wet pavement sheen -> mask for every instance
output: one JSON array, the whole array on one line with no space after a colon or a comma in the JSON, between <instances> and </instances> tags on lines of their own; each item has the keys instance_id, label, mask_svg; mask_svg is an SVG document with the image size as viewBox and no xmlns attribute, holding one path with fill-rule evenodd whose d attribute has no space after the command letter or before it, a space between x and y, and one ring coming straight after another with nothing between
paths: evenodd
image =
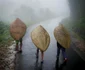
<instances>
[{"instance_id":1,"label":"wet pavement sheen","mask_svg":"<svg viewBox=\"0 0 85 70\"><path fill-rule=\"evenodd\" d=\"M84 69L85 62L77 55L79 54L76 54L75 50L74 52L72 48L70 48L67 50L67 54L68 60L66 64L61 64L63 63L62 58L62 57L61 55L59 61L55 60L58 58L56 58L57 50L56 41L54 37L53 32L54 29L59 23L62 19L63 18L56 18L58 19L49 20L44 22L38 23L40 24L35 24L27 28L27 30L25 36L23 38L23 42L22 53L20 53L16 54L16 63L15 70L79 70L83 68L84 68L83 70L85 70L85 67ZM40 56L41 56L40 53L38 54L40 55L39 58L40 59L36 59L36 54L35 56L36 50L36 48L31 39L31 31L37 26L40 25L42 25L47 31L50 35L51 39L51 40L50 44L48 48L45 52L44 55L44 62L42 65L40 61L41 57ZM73 46L72 44L71 46Z\"/></svg>"}]
</instances>

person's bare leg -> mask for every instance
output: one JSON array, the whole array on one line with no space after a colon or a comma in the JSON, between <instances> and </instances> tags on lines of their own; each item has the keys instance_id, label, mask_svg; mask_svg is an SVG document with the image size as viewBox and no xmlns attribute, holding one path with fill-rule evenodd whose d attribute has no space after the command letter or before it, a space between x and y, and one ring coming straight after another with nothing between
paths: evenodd
<instances>
[{"instance_id":1,"label":"person's bare leg","mask_svg":"<svg viewBox=\"0 0 85 70\"><path fill-rule=\"evenodd\" d=\"M45 52L41 51L41 63L43 63L44 53Z\"/></svg>"}]
</instances>

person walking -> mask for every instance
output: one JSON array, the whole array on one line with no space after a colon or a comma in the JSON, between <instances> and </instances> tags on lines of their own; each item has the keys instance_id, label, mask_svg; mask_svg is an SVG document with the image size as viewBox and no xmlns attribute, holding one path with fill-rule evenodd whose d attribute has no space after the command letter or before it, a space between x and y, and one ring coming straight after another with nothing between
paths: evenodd
<instances>
[{"instance_id":1,"label":"person walking","mask_svg":"<svg viewBox=\"0 0 85 70\"><path fill-rule=\"evenodd\" d=\"M22 52L22 39L26 32L26 28L27 28L23 21L18 18L16 18L16 20L10 24L10 34L15 41L16 41L16 45L15 48L17 52ZM20 43L20 50L19 47L19 41Z\"/></svg>"},{"instance_id":2,"label":"person walking","mask_svg":"<svg viewBox=\"0 0 85 70\"><path fill-rule=\"evenodd\" d=\"M63 25L64 24L59 24L59 26L57 26L54 30L54 36L57 42L57 59L59 59L60 51L61 49L63 57L65 63L67 61L66 50L66 49L70 47L71 40L70 35Z\"/></svg>"},{"instance_id":3,"label":"person walking","mask_svg":"<svg viewBox=\"0 0 85 70\"><path fill-rule=\"evenodd\" d=\"M36 58L37 57L38 59L39 55L39 49L41 52L41 63L43 63L44 53L47 49L49 47L50 41L50 37L48 33L43 27L43 26L40 25L36 27L31 33L31 38L34 44L37 48Z\"/></svg>"}]
</instances>

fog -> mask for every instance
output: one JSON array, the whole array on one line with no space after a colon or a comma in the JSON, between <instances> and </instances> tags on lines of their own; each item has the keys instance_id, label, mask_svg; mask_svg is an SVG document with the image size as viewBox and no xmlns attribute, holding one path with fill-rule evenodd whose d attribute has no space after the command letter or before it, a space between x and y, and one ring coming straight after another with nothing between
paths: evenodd
<instances>
[{"instance_id":1,"label":"fog","mask_svg":"<svg viewBox=\"0 0 85 70\"><path fill-rule=\"evenodd\" d=\"M9 22L10 23L16 19L16 18L20 18L22 20L26 23L28 24L29 23L35 23L43 21L54 18L61 16L69 15L70 14L69 5L67 0L0 0L0 21Z\"/></svg>"}]
</instances>

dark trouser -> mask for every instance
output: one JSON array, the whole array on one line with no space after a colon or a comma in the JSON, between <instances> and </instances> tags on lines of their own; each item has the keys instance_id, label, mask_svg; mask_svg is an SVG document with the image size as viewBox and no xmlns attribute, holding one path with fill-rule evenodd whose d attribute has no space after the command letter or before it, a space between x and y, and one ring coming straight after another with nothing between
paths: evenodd
<instances>
[{"instance_id":1,"label":"dark trouser","mask_svg":"<svg viewBox=\"0 0 85 70\"><path fill-rule=\"evenodd\" d=\"M20 50L22 50L22 37L20 40Z\"/></svg>"},{"instance_id":2,"label":"dark trouser","mask_svg":"<svg viewBox=\"0 0 85 70\"><path fill-rule=\"evenodd\" d=\"M60 51L61 49L62 51L63 57L64 59L67 58L66 55L65 48L63 47L57 42L57 57L59 57Z\"/></svg>"},{"instance_id":3,"label":"dark trouser","mask_svg":"<svg viewBox=\"0 0 85 70\"><path fill-rule=\"evenodd\" d=\"M22 38L19 40L16 40L16 49L18 52L19 48L18 46L19 42L20 41L20 50L22 50Z\"/></svg>"}]
</instances>

